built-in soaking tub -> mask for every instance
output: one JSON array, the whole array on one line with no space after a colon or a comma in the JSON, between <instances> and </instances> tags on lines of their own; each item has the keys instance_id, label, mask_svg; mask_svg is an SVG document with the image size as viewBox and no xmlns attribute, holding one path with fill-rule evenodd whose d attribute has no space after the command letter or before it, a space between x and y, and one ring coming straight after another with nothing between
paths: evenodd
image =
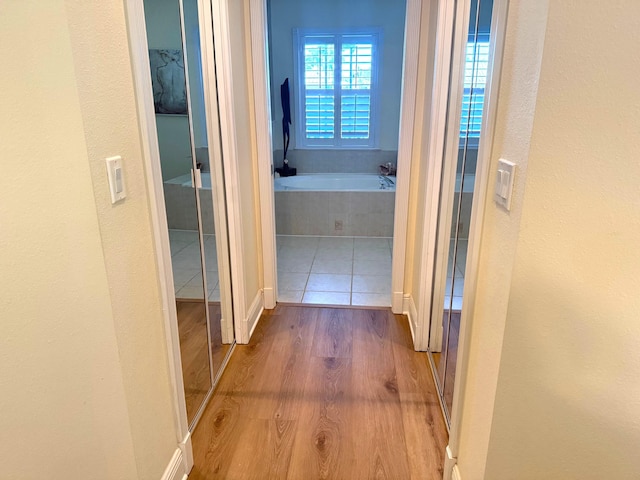
<instances>
[{"instance_id":1,"label":"built-in soaking tub","mask_svg":"<svg viewBox=\"0 0 640 480\"><path fill-rule=\"evenodd\" d=\"M379 175L365 174L333 174L310 174L275 178L274 187L275 191L290 190L325 191L367 191L390 190L395 191L395 177L384 177Z\"/></svg>"},{"instance_id":2,"label":"built-in soaking tub","mask_svg":"<svg viewBox=\"0 0 640 480\"><path fill-rule=\"evenodd\" d=\"M389 177L388 181L378 175L362 174L309 174L290 177L282 177L274 179L276 224L277 233L283 235L361 236L376 237L391 237L393 233L393 221L395 198L395 177Z\"/></svg>"}]
</instances>

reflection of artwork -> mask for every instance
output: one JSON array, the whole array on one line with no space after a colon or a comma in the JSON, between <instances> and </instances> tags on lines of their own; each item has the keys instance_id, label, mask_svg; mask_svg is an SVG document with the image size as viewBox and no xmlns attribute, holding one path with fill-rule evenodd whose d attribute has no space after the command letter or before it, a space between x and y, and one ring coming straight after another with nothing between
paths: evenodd
<instances>
[{"instance_id":1,"label":"reflection of artwork","mask_svg":"<svg viewBox=\"0 0 640 480\"><path fill-rule=\"evenodd\" d=\"M181 50L161 49L150 49L149 53L154 100L155 112L161 114L187 114L187 108L184 64Z\"/></svg>"}]
</instances>

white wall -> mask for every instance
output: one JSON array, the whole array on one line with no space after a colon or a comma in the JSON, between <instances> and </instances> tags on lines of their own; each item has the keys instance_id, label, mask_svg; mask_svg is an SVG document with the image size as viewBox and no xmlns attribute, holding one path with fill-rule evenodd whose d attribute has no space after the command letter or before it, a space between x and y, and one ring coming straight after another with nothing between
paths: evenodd
<instances>
[{"instance_id":1,"label":"white wall","mask_svg":"<svg viewBox=\"0 0 640 480\"><path fill-rule=\"evenodd\" d=\"M310 0L269 0L270 78L272 95L273 142L275 150L282 150L282 112L279 87L288 76L290 84L292 105L292 128L290 149L295 148L295 130L296 118L294 89L296 78L294 71L293 28L321 28L382 27L382 51L380 67L379 87L382 94L380 109L380 150L397 150L403 52L405 9L405 1L397 0L351 0L347 2L339 0L325 0L321 2Z\"/></svg>"},{"instance_id":2,"label":"white wall","mask_svg":"<svg viewBox=\"0 0 640 480\"><path fill-rule=\"evenodd\" d=\"M159 478L176 448L177 435L174 424L173 401L168 365L162 306L159 288L145 174L139 132L123 2L113 0L90 4L82 0L66 0L66 6L87 152L94 190L96 212L99 224L115 329L129 414L130 429L134 444L138 474L142 478ZM123 155L127 200L115 206L110 202L104 158L115 154Z\"/></svg>"},{"instance_id":3,"label":"white wall","mask_svg":"<svg viewBox=\"0 0 640 480\"><path fill-rule=\"evenodd\" d=\"M0 477L10 479L73 478L117 479L160 478L177 445L163 330L140 149L122 2L57 1L13 1L0 4L0 43L5 46L5 74L0 79L0 140L5 158L0 179L0 312L0 375L3 385L0 403L1 448L3 455ZM110 206L103 157L123 154L128 198L120 206Z\"/></svg>"},{"instance_id":4,"label":"white wall","mask_svg":"<svg viewBox=\"0 0 640 480\"><path fill-rule=\"evenodd\" d=\"M510 214L499 209L488 199L482 244L479 287L472 327L470 370L466 383L461 442L458 460L463 479L564 479L639 478L640 462L636 449L640 442L640 366L639 279L640 207L637 127L640 123L639 97L635 80L640 72L640 62L635 52L640 5L633 1L599 2L551 2L549 6L537 0L511 1L505 60L499 104L498 125L492 159L502 156L519 163L515 205Z\"/></svg>"}]
</instances>

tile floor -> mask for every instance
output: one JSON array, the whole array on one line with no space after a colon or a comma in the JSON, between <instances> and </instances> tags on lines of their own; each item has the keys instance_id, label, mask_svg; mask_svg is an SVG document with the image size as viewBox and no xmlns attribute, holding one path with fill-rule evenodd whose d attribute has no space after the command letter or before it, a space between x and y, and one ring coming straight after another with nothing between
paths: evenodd
<instances>
[{"instance_id":1,"label":"tile floor","mask_svg":"<svg viewBox=\"0 0 640 480\"><path fill-rule=\"evenodd\" d=\"M169 229L169 234L171 251L175 293L177 298L186 299L203 298L203 285L200 249L197 231ZM204 234L205 260L208 297L209 301L220 301L220 294L218 280L218 270L215 239L214 235Z\"/></svg>"},{"instance_id":2,"label":"tile floor","mask_svg":"<svg viewBox=\"0 0 640 480\"><path fill-rule=\"evenodd\" d=\"M391 260L392 238L287 236L277 235L279 301L287 303L302 303L371 306L391 306ZM199 246L197 231L169 230L176 298L202 298L203 294ZM464 273L467 251L467 240L459 240L456 265L453 273L453 245L451 245L449 256L449 269L446 282L445 305L449 305L450 299L453 310L461 310L464 285ZM215 235L204 235L205 247L205 260L207 276L209 301L219 301L220 297L215 239ZM451 298L451 286L453 278L453 296Z\"/></svg>"},{"instance_id":3,"label":"tile floor","mask_svg":"<svg viewBox=\"0 0 640 480\"><path fill-rule=\"evenodd\" d=\"M468 240L464 239L459 239L456 255L455 272L453 271L454 265L453 258L453 254L454 245L452 239L449 251L449 259L445 293L445 303L444 308L448 310L450 303L452 311L461 311L462 307L462 299L464 287L464 272L466 263ZM453 293L452 290L452 282L453 284Z\"/></svg>"},{"instance_id":4,"label":"tile floor","mask_svg":"<svg viewBox=\"0 0 640 480\"><path fill-rule=\"evenodd\" d=\"M391 262L392 238L335 237L295 236L277 235L278 276L278 301L292 303L370 306L391 306Z\"/></svg>"}]
</instances>

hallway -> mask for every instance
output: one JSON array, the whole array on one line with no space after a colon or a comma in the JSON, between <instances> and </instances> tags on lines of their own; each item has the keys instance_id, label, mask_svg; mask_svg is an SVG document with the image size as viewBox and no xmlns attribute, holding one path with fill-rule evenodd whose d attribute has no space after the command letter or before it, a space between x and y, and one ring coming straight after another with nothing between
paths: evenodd
<instances>
[{"instance_id":1,"label":"hallway","mask_svg":"<svg viewBox=\"0 0 640 480\"><path fill-rule=\"evenodd\" d=\"M263 315L249 344L237 347L209 405L193 435L195 465L189 479L296 479L321 478L440 479L447 435L430 371L426 354L413 351L407 319L384 309L319 308L281 305Z\"/></svg>"}]
</instances>

